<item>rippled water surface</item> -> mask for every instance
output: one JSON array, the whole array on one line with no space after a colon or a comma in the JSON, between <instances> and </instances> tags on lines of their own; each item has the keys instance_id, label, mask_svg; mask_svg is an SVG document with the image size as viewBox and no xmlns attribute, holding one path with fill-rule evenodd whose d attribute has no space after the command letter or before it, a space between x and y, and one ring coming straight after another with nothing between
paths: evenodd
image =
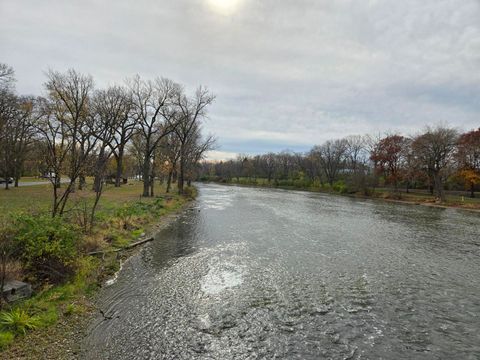
<instances>
[{"instance_id":1,"label":"rippled water surface","mask_svg":"<svg viewBox=\"0 0 480 360\"><path fill-rule=\"evenodd\" d=\"M93 324L85 345L87 359L353 359L480 359L480 218L478 214L455 210L365 201L319 194L199 184L200 195L195 205L126 263L116 282L102 291L99 305L110 320L99 317Z\"/></svg>"}]
</instances>

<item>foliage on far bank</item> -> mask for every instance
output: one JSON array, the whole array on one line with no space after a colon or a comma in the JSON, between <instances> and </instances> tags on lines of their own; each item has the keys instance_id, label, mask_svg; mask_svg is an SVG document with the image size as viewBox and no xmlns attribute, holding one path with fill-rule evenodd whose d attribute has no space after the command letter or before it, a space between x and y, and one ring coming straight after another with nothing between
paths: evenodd
<instances>
[{"instance_id":1,"label":"foliage on far bank","mask_svg":"<svg viewBox=\"0 0 480 360\"><path fill-rule=\"evenodd\" d=\"M221 182L244 183L266 186L287 187L368 195L375 195L378 189L392 197L401 198L407 193L429 192L432 198L438 202L447 202L447 191L455 191L462 196L474 198L479 189L480 179L480 129L460 134L457 129L443 126L431 127L427 126L423 133L408 137L397 134L388 134L376 137L368 135L362 136L354 135L339 139L329 140L305 153L296 153L288 151L258 155L239 155L236 159L202 164L201 179L210 179Z\"/></svg>"}]
</instances>

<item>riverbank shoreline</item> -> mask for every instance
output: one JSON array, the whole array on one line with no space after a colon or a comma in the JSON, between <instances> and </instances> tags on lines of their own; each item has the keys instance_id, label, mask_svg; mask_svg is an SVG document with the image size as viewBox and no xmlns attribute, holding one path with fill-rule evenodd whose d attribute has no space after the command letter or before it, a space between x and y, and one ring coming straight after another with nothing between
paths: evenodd
<instances>
[{"instance_id":1,"label":"riverbank shoreline","mask_svg":"<svg viewBox=\"0 0 480 360\"><path fill-rule=\"evenodd\" d=\"M117 283L99 293L98 302L107 319L97 313L84 344L84 359L114 359L118 360L176 358L200 359L273 358L348 358L357 352L369 358L381 358L393 353L403 358L413 358L420 354L429 354L438 358L466 357L477 352L474 320L469 314L479 312L474 289L477 284L478 229L480 217L473 213L391 205L303 192L205 184L197 184L200 193L194 207L157 237L160 241L152 243L127 261ZM447 317L455 326L443 326ZM451 307L460 302L462 307Z\"/></svg>"},{"instance_id":2,"label":"riverbank shoreline","mask_svg":"<svg viewBox=\"0 0 480 360\"><path fill-rule=\"evenodd\" d=\"M316 188L303 188L291 186L280 186L260 184L248 184L232 182L224 183L225 182L205 181L201 183L207 183L229 186L249 187L254 188L277 189L288 191L299 191L313 193L326 194L363 200L380 201L408 205L423 206L435 208L463 210L476 213L480 213L480 207L470 207L467 205L456 204L438 203L433 200L418 197L418 199L397 199L385 197L383 196L390 196L393 194L386 192L379 193L374 196L369 196L358 193L342 193ZM409 196L416 196L412 193L400 193L400 195Z\"/></svg>"},{"instance_id":3,"label":"riverbank shoreline","mask_svg":"<svg viewBox=\"0 0 480 360\"><path fill-rule=\"evenodd\" d=\"M103 288L112 284L106 284L110 281L115 281L122 268L122 264L140 252L145 244L130 248L126 248L114 253L97 254L86 256L93 258L102 258L102 262L109 264L107 266L101 265L95 280L98 284L97 288L90 294L77 295L69 299L69 303L73 304L83 310L68 315L62 314L54 325L32 331L25 336L18 338L0 354L0 358L11 359L53 359L68 360L81 359L83 351L82 346L83 340L87 335L89 325L100 312L97 303L97 297ZM161 216L156 220L146 224L144 233L137 240L153 237L153 241L160 240L155 238L158 233L169 226L194 204L195 196L184 199L180 206ZM112 275L110 271L112 267L112 260L117 270Z\"/></svg>"}]
</instances>

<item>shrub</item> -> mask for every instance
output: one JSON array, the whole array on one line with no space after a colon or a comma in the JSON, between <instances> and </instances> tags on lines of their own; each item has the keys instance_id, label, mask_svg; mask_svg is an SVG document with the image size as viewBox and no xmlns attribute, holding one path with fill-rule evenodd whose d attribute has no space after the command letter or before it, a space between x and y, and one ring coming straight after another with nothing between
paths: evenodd
<instances>
[{"instance_id":1,"label":"shrub","mask_svg":"<svg viewBox=\"0 0 480 360\"><path fill-rule=\"evenodd\" d=\"M0 324L3 328L13 332L16 335L25 335L27 330L32 330L37 328L38 322L38 318L30 316L26 311L18 308L10 311L2 311L0 314Z\"/></svg>"},{"instance_id":2,"label":"shrub","mask_svg":"<svg viewBox=\"0 0 480 360\"><path fill-rule=\"evenodd\" d=\"M47 308L47 310L40 313L36 316L37 320L36 324L39 328L43 327L47 327L54 324L58 321L58 314L56 306L52 305Z\"/></svg>"},{"instance_id":3,"label":"shrub","mask_svg":"<svg viewBox=\"0 0 480 360\"><path fill-rule=\"evenodd\" d=\"M194 199L195 199L197 195L197 191L195 187L191 186L186 186L184 189L184 195L189 198Z\"/></svg>"},{"instance_id":4,"label":"shrub","mask_svg":"<svg viewBox=\"0 0 480 360\"><path fill-rule=\"evenodd\" d=\"M14 333L13 333L9 331L1 331L0 334L0 350L4 349L10 344L13 342L15 336Z\"/></svg>"},{"instance_id":5,"label":"shrub","mask_svg":"<svg viewBox=\"0 0 480 360\"><path fill-rule=\"evenodd\" d=\"M343 194L348 192L348 189L344 182L345 181L339 180L333 184L332 189L337 192Z\"/></svg>"},{"instance_id":6,"label":"shrub","mask_svg":"<svg viewBox=\"0 0 480 360\"><path fill-rule=\"evenodd\" d=\"M66 316L70 316L76 314L78 314L83 312L86 310L80 305L78 305L74 303L70 303L65 307L64 314Z\"/></svg>"},{"instance_id":7,"label":"shrub","mask_svg":"<svg viewBox=\"0 0 480 360\"><path fill-rule=\"evenodd\" d=\"M34 216L23 214L16 217L15 222L17 229L16 240L22 249L20 259L25 265L25 269L37 278L42 280L46 279L56 282L60 281L73 272L73 267L77 254L77 250L76 246L79 239L79 233L76 227L67 223L61 218L52 218L46 215Z\"/></svg>"},{"instance_id":8,"label":"shrub","mask_svg":"<svg viewBox=\"0 0 480 360\"><path fill-rule=\"evenodd\" d=\"M159 215L164 208L164 199L159 197L152 202L143 202L139 201L132 204L126 204L122 207L115 211L115 215L120 221L124 230L136 228L135 224L135 217L140 217L146 214Z\"/></svg>"}]
</instances>

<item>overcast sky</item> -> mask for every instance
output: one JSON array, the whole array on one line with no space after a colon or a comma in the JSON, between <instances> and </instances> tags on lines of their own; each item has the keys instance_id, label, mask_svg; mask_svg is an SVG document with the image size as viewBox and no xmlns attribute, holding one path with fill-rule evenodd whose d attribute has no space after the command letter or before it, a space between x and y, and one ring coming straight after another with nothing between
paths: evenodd
<instances>
[{"instance_id":1,"label":"overcast sky","mask_svg":"<svg viewBox=\"0 0 480 360\"><path fill-rule=\"evenodd\" d=\"M42 94L46 69L65 70L71 67L92 75L98 87L120 82L136 73L148 78L163 76L184 84L191 93L199 83L208 86L217 96L204 129L218 136L220 148L211 157L227 157L237 153L261 153L286 149L305 151L315 144L345 135L398 131L408 135L420 131L425 124L447 123L464 130L480 127L480 0L170 0L81 0L0 0L0 61L15 67L18 93Z\"/></svg>"}]
</instances>

